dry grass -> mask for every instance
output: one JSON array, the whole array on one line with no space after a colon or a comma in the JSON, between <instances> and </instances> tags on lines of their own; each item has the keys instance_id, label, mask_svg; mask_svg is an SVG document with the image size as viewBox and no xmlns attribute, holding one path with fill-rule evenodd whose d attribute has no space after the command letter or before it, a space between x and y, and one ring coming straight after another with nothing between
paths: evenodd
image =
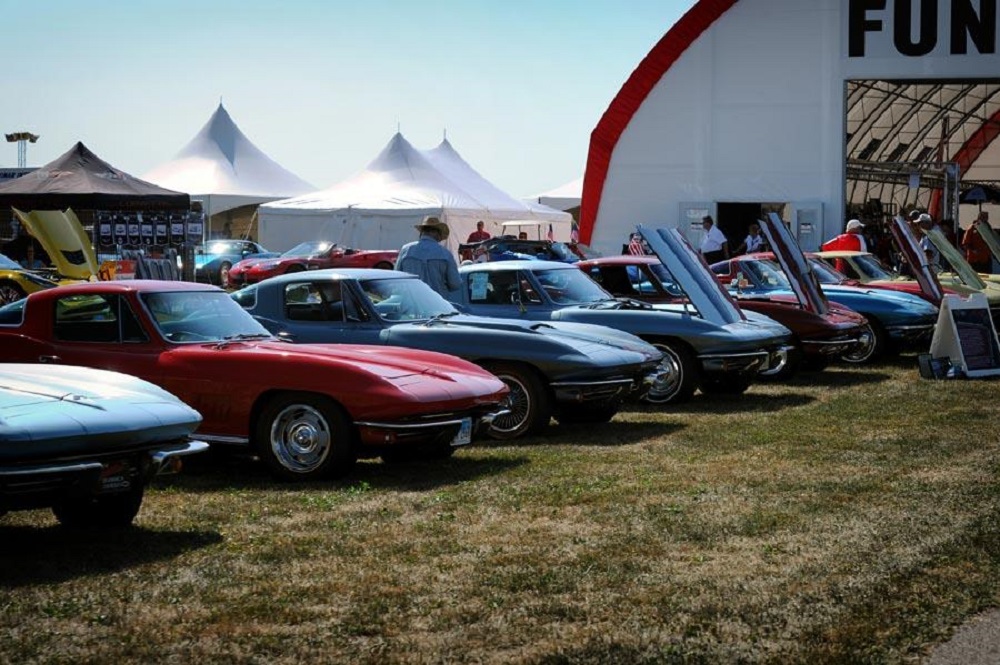
<instances>
[{"instance_id":1,"label":"dry grass","mask_svg":"<svg viewBox=\"0 0 1000 665\"><path fill-rule=\"evenodd\" d=\"M673 409L630 408L602 428L553 428L548 436L514 445L485 445L461 451L448 462L391 466L364 462L347 482L305 486L277 485L249 461L204 462L150 491L134 531L99 536L65 533L45 511L8 515L0 529L0 662L230 662L234 663L385 662L589 663L635 662L911 662L947 636L953 624L986 607L1000 605L995 580L1000 572L997 384L993 382L929 382L918 379L913 357L871 369L833 369L782 385L755 386L742 399L704 399Z\"/></svg>"}]
</instances>

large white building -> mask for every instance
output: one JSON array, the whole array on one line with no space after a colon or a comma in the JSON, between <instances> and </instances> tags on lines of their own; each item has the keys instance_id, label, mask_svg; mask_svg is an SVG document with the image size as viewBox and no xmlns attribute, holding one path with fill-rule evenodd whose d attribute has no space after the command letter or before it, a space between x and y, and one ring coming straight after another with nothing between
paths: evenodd
<instances>
[{"instance_id":1,"label":"large white building","mask_svg":"<svg viewBox=\"0 0 1000 665\"><path fill-rule=\"evenodd\" d=\"M841 232L848 217L862 216L869 221L923 207L939 218L960 218L964 225L978 207L958 204L959 192L972 184L1000 181L1000 73L997 0L699 0L657 44L627 80L592 133L581 207L581 240L605 251L618 251L635 225L679 227L695 243L700 239L702 215L711 214L735 244L741 240L747 224L764 212L779 211L806 250Z\"/></svg>"}]
</instances>

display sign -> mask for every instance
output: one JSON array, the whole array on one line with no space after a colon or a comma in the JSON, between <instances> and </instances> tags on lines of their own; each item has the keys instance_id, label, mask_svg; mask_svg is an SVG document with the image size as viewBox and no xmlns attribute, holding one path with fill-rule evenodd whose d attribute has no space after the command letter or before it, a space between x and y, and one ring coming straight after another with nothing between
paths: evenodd
<instances>
[{"instance_id":1,"label":"display sign","mask_svg":"<svg viewBox=\"0 0 1000 665\"><path fill-rule=\"evenodd\" d=\"M930 355L934 358L949 357L952 366L971 378L1000 375L1000 344L991 317L986 297L980 293L974 293L966 299L953 295L945 295L941 305L939 316L930 348Z\"/></svg>"}]
</instances>

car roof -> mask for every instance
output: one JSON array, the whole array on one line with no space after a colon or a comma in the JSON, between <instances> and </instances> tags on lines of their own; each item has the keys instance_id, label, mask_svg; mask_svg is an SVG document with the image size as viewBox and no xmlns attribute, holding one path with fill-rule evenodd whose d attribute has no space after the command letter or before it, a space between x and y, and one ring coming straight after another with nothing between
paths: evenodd
<instances>
[{"instance_id":1,"label":"car roof","mask_svg":"<svg viewBox=\"0 0 1000 665\"><path fill-rule=\"evenodd\" d=\"M368 268L331 268L311 271L288 273L272 277L264 281L271 283L282 283L300 281L304 279L337 281L347 279L418 279L416 275L400 271L384 269Z\"/></svg>"},{"instance_id":2,"label":"car roof","mask_svg":"<svg viewBox=\"0 0 1000 665\"><path fill-rule=\"evenodd\" d=\"M577 266L598 265L624 265L647 264L657 264L661 261L655 256L634 255L613 255L615 256L599 257L581 260L576 264Z\"/></svg>"},{"instance_id":3,"label":"car roof","mask_svg":"<svg viewBox=\"0 0 1000 665\"><path fill-rule=\"evenodd\" d=\"M463 273L474 272L488 272L518 270L527 270L531 271L539 269L570 269L577 270L576 265L553 261L533 260L511 260L507 261L496 261L460 266L459 271Z\"/></svg>"},{"instance_id":4,"label":"car roof","mask_svg":"<svg viewBox=\"0 0 1000 665\"><path fill-rule=\"evenodd\" d=\"M83 282L63 285L58 288L37 292L39 294L70 295L76 293L116 293L139 292L182 292L215 291L224 292L221 288L209 284L179 281L157 280L116 280L113 281Z\"/></svg>"}]
</instances>

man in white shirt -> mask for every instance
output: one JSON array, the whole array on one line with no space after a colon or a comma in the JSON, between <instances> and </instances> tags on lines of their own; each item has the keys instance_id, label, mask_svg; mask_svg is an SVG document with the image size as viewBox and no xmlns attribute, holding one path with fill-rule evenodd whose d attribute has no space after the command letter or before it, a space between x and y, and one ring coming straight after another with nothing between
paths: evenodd
<instances>
[{"instance_id":1,"label":"man in white shirt","mask_svg":"<svg viewBox=\"0 0 1000 665\"><path fill-rule=\"evenodd\" d=\"M729 258L728 242L725 236L722 232L715 224L713 219L710 215L706 215L702 220L703 228L705 232L701 242L700 249L702 254L709 265L725 260Z\"/></svg>"}]
</instances>

